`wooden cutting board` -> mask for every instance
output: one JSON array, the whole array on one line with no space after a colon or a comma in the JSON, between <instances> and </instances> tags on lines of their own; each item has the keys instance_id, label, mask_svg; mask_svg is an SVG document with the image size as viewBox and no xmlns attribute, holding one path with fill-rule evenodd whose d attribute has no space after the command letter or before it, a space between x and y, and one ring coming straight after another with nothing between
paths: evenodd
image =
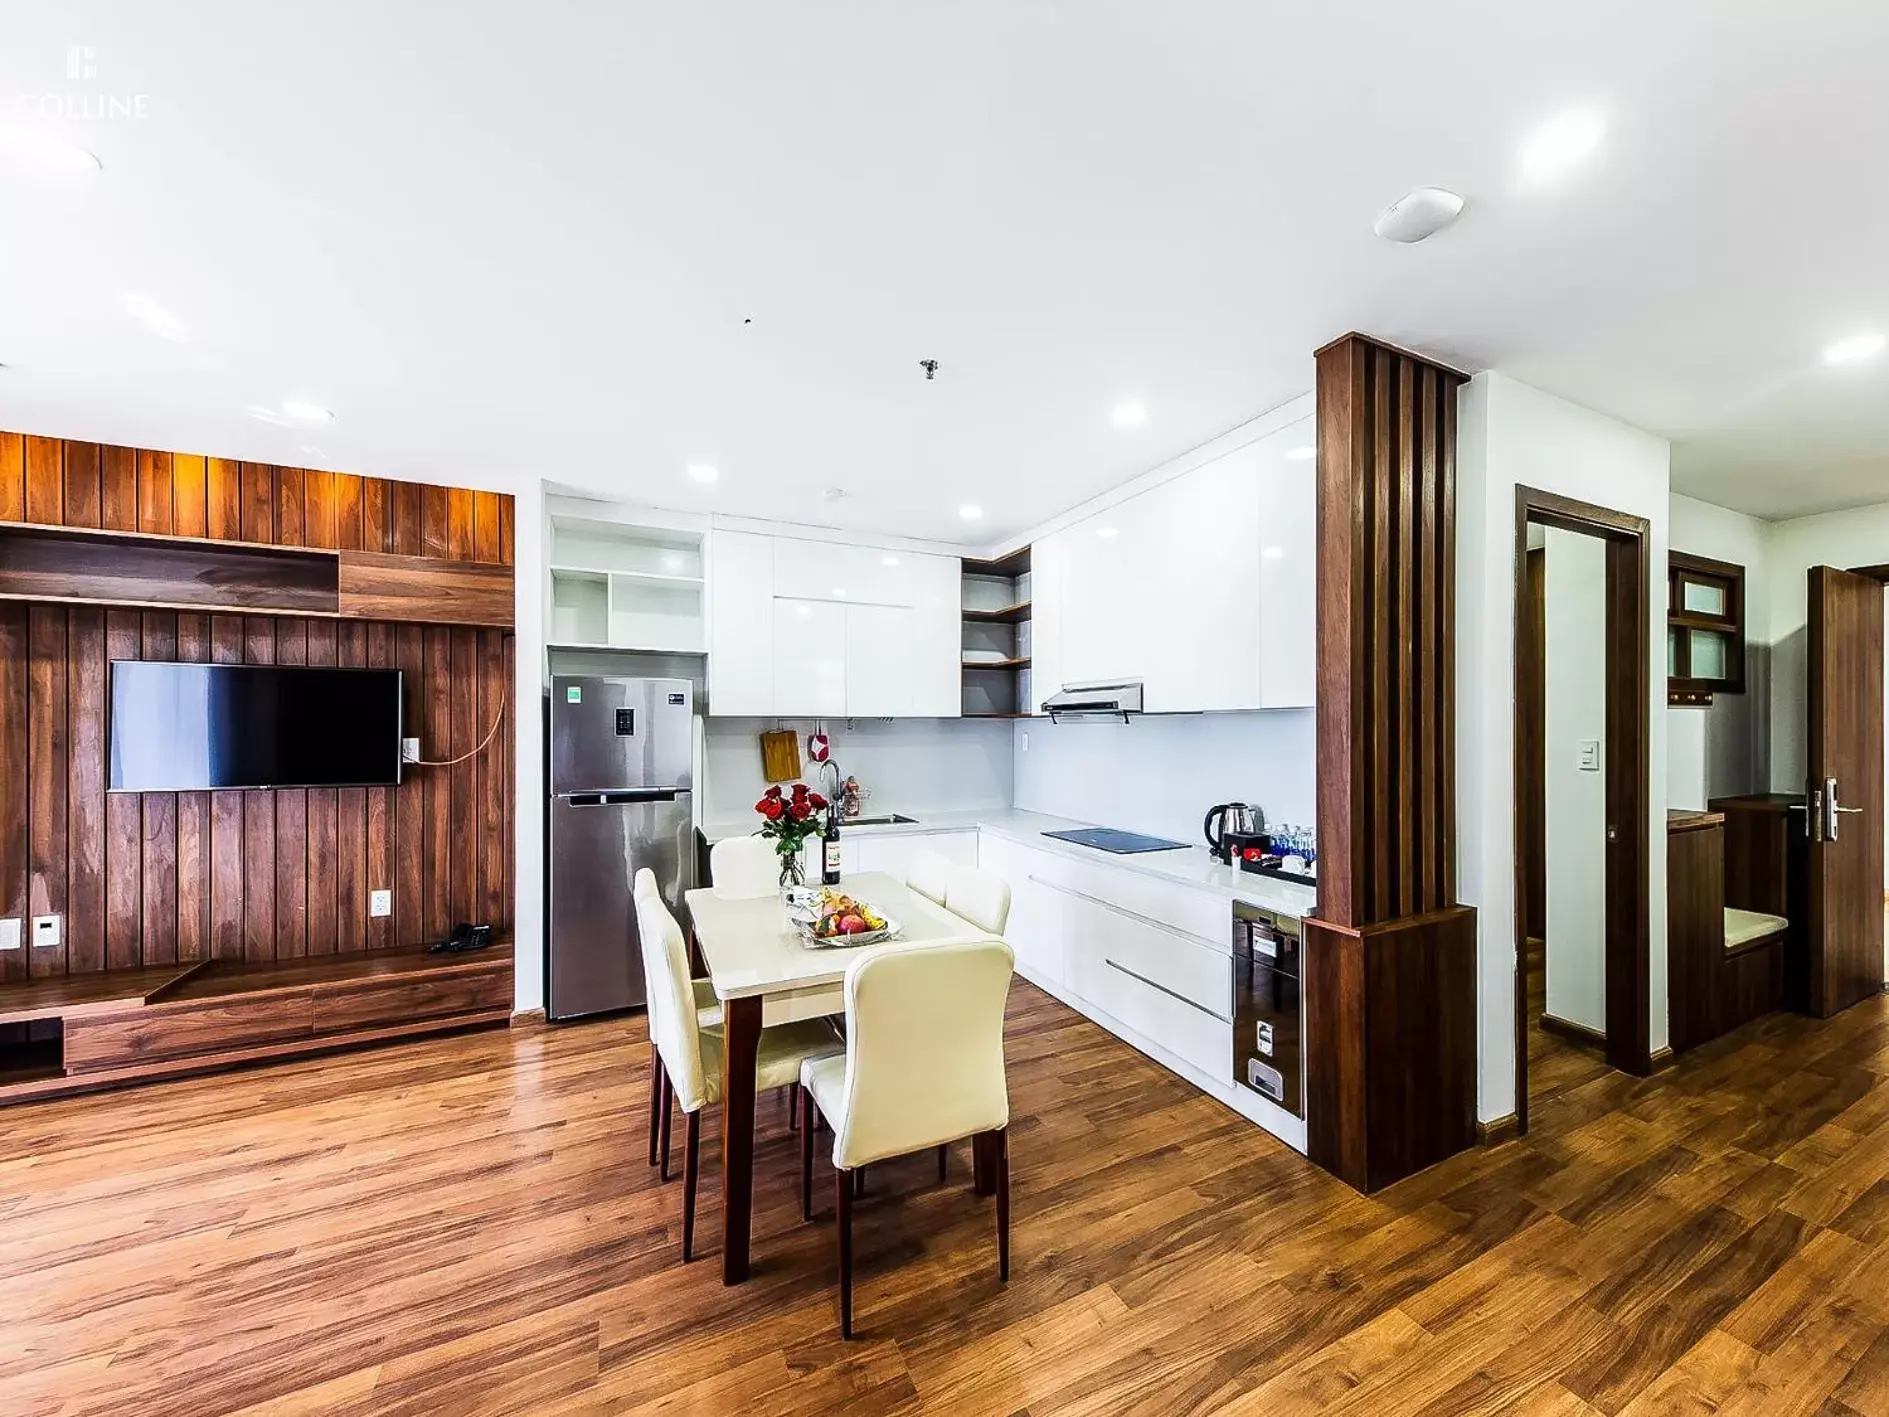
<instances>
[{"instance_id":1,"label":"wooden cutting board","mask_svg":"<svg viewBox=\"0 0 1889 1417\"><path fill-rule=\"evenodd\" d=\"M792 731L781 730L760 733L760 740L764 777L769 783L784 783L798 780L802 774L798 735Z\"/></svg>"}]
</instances>

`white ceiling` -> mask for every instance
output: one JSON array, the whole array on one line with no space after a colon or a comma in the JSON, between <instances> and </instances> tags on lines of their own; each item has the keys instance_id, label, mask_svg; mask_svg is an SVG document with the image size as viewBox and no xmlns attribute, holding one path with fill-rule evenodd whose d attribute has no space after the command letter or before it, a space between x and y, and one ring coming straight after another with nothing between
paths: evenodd
<instances>
[{"instance_id":1,"label":"white ceiling","mask_svg":"<svg viewBox=\"0 0 1889 1417\"><path fill-rule=\"evenodd\" d=\"M658 3L337 0L291 6L229 0L5 3L0 122L29 105L144 95L144 117L68 123L105 169L78 180L0 166L0 426L499 487L531 476L635 499L982 543L1022 529L1309 388L1312 348L1352 327L1513 376L1675 438L1675 489L1771 517L1889 498L1889 361L1839 374L1819 366L1822 346L1857 329L1889 329L1887 6L1818 0L1351 3L1065 0ZM1573 105L1599 109L1608 133L1588 162L1546 187L1518 181L1518 148L1533 128ZM1422 182L1455 188L1470 204L1459 226L1418 247L1372 237L1377 211ZM240 412L288 396L330 405L338 421L313 433L274 428ZM154 301L188 329L187 344L161 339L124 311L127 293ZM1150 410L1141 428L1113 427L1110 407L1132 397ZM723 470L710 491L683 476L696 460ZM978 528L957 519L964 501L988 509ZM67 76L74 44L97 74Z\"/></svg>"}]
</instances>

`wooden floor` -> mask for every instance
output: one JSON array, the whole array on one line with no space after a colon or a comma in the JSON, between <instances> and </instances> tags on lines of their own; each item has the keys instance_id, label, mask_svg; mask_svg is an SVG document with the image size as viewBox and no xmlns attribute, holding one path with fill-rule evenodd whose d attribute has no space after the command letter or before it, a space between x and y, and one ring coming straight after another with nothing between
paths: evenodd
<instances>
[{"instance_id":1,"label":"wooden floor","mask_svg":"<svg viewBox=\"0 0 1889 1417\"><path fill-rule=\"evenodd\" d=\"M707 1165L698 1263L678 1263L679 1183L660 1187L642 1161L645 1050L641 1020L479 1034L0 1112L0 1413L37 1414L771 1412L1413 1414L1889 1414L1889 1000L1872 1000L1827 1023L1780 1017L1740 1030L1649 1081L1605 1073L1540 1101L1530 1137L1454 1160L1370 1200L1357 1195L1044 996L1020 983L1011 1010L1015 1231L1012 1282L995 1279L991 1203L971 1196L965 1147L941 1190L930 1157L875 1170L858 1218L860 1339L842 1344L834 1328L831 1228L798 1222L793 1137L765 1098L757 1159L756 1280L729 1291L716 1264L717 1168Z\"/></svg>"}]
</instances>

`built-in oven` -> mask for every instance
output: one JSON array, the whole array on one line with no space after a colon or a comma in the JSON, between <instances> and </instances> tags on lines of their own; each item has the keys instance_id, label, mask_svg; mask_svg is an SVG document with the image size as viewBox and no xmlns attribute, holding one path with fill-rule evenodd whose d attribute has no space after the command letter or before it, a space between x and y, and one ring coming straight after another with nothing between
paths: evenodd
<instances>
[{"instance_id":1,"label":"built-in oven","mask_svg":"<svg viewBox=\"0 0 1889 1417\"><path fill-rule=\"evenodd\" d=\"M1296 918L1236 901L1233 907L1233 1072L1236 1083L1258 1093L1298 1118L1304 1117L1304 1050L1302 1044L1300 925Z\"/></svg>"}]
</instances>

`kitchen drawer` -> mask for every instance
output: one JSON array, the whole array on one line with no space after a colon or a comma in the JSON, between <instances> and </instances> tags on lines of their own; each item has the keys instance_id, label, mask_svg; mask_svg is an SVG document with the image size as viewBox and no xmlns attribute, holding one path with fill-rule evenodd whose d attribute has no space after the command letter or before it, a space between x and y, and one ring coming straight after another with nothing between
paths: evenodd
<instances>
[{"instance_id":1,"label":"kitchen drawer","mask_svg":"<svg viewBox=\"0 0 1889 1417\"><path fill-rule=\"evenodd\" d=\"M1126 975L1205 1014L1225 1021L1231 1014L1231 957L1206 947L1173 930L1073 892L1065 891L1064 917L1067 953L1071 963L1072 983L1084 997L1100 997L1113 984L1115 975Z\"/></svg>"},{"instance_id":2,"label":"kitchen drawer","mask_svg":"<svg viewBox=\"0 0 1889 1417\"><path fill-rule=\"evenodd\" d=\"M312 1028L316 1034L390 1026L423 1019L509 1008L513 998L513 979L508 960L489 968L433 972L414 977L373 979L316 986L312 1007Z\"/></svg>"},{"instance_id":3,"label":"kitchen drawer","mask_svg":"<svg viewBox=\"0 0 1889 1417\"><path fill-rule=\"evenodd\" d=\"M243 1048L311 1035L314 1000L312 987L264 994L239 994L216 999L144 1006L123 1013L69 1019L65 1030L65 1064L71 1074L134 1066L141 1063Z\"/></svg>"},{"instance_id":4,"label":"kitchen drawer","mask_svg":"<svg viewBox=\"0 0 1889 1417\"><path fill-rule=\"evenodd\" d=\"M1098 993L1087 998L1093 1005L1136 1034L1217 1081L1231 1082L1232 1024L1130 973L1110 958L1097 964Z\"/></svg>"},{"instance_id":5,"label":"kitchen drawer","mask_svg":"<svg viewBox=\"0 0 1889 1417\"><path fill-rule=\"evenodd\" d=\"M1047 871L1038 870L1047 880L1112 907L1167 926L1227 956L1231 956L1231 903L1215 893L1161 880L1129 869L1056 855Z\"/></svg>"}]
</instances>

